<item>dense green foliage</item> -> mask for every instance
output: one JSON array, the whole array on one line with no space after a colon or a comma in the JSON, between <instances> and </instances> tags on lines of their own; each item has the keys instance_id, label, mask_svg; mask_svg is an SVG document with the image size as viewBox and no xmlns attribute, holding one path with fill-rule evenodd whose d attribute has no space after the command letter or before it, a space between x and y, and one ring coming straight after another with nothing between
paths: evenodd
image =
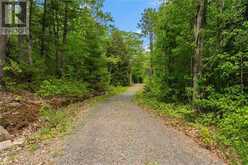
<instances>
[{"instance_id":1,"label":"dense green foliage","mask_svg":"<svg viewBox=\"0 0 248 165\"><path fill-rule=\"evenodd\" d=\"M41 84L40 88L38 92L39 95L44 97L51 96L64 96L62 95L80 97L86 96L89 94L88 85L82 82L74 81L76 82L64 80L44 80Z\"/></svg>"},{"instance_id":2,"label":"dense green foliage","mask_svg":"<svg viewBox=\"0 0 248 165\"><path fill-rule=\"evenodd\" d=\"M133 80L137 82L142 82L143 80L144 74L145 76L144 66L138 65L141 63L139 62L144 62L146 61L144 52L143 51L141 36L139 34L135 33L122 32L115 29L112 31L110 43L108 45L107 53L108 63L109 69L108 69L111 74L111 84L116 85L120 85L124 86L132 84Z\"/></svg>"},{"instance_id":3,"label":"dense green foliage","mask_svg":"<svg viewBox=\"0 0 248 165\"><path fill-rule=\"evenodd\" d=\"M161 4L155 15L151 18L154 25L152 29L155 35L154 50L152 53L152 59L153 74L151 79L147 83L145 91L148 98L155 98L160 101L170 103L182 103L192 105L192 108L196 110L201 120L207 120L207 124L216 126L219 131L218 135L224 144L233 146L240 155L244 164L248 164L248 138L247 134L248 130L247 120L248 110L247 97L248 87L247 74L248 67L247 62L248 56L247 52L248 48L247 44L248 40L247 26L248 22L248 3L244 0L214 0L207 3L203 0L169 0ZM206 12L199 16L199 3L205 4ZM194 84L195 70L196 63L198 65L199 79ZM200 27L201 29L196 29L200 17L205 23ZM193 96L194 89L199 94L196 100ZM199 38L195 39L198 30L202 41ZM199 50L203 50L203 54L199 58ZM202 43L197 46L196 41ZM193 88L196 83L198 88ZM192 113L195 111L189 111L186 113Z\"/></svg>"},{"instance_id":4,"label":"dense green foliage","mask_svg":"<svg viewBox=\"0 0 248 165\"><path fill-rule=\"evenodd\" d=\"M72 1L52 0L43 0L40 5L37 1L31 0L30 15L30 34L25 36L18 35L11 35L5 38L0 37L0 49L5 48L0 53L0 89L15 90L23 89L35 92L43 97L54 96L63 96L82 97L103 94L111 89L111 86L117 86L116 90L110 94L117 93L126 89L118 86L125 86L146 81L145 94L142 98L145 104L150 105L161 113L182 118L192 123L216 128L217 132L213 139L224 145L234 148L239 155L243 165L248 163L248 51L248 0L168 0L163 2L158 9L149 8L145 10L138 25L142 34L131 32L124 32L112 27L112 16L103 11L103 0L76 0ZM48 108L42 109L42 115L48 123L48 130L44 129L44 134L57 129L63 132L67 127L66 115L62 112L56 112ZM149 52L145 52L142 40L144 36L149 38ZM204 140L209 143L209 134L204 128L201 133L208 137ZM177 106L183 104L187 106Z\"/></svg>"},{"instance_id":5,"label":"dense green foliage","mask_svg":"<svg viewBox=\"0 0 248 165\"><path fill-rule=\"evenodd\" d=\"M132 83L132 76L136 80L142 81L144 72L143 66L139 65L139 60L145 60L144 50L142 46L143 42L139 34L129 32L123 32L112 27L112 19L110 15L102 10L104 1L100 0L84 0L70 1L45 0L41 1L31 1L30 20L30 34L25 36L10 35L7 39L6 48L6 54L2 54L1 57L4 55L5 63L3 70L5 75L0 77L1 86L11 90L22 89L38 92L41 96L69 95L74 96L85 95L92 92L101 94L108 90L110 85L128 85Z\"/></svg>"},{"instance_id":6,"label":"dense green foliage","mask_svg":"<svg viewBox=\"0 0 248 165\"><path fill-rule=\"evenodd\" d=\"M215 147L216 144L218 147L225 155L227 159L235 164L241 161L236 157L240 157L244 165L247 161L247 152L248 145L246 141L248 135L247 132L247 123L248 119L246 114L247 110L237 109L235 112L226 114L223 118L216 117L215 112L207 113L202 113L200 114L195 112L190 105L177 104L173 103L166 103L157 99L146 94L137 94L136 99L137 103L141 105L152 109L161 116L169 116L186 122L185 124L197 129L202 141L209 147ZM213 126L217 127L217 129L213 129ZM178 126L177 125L172 126Z\"/></svg>"}]
</instances>

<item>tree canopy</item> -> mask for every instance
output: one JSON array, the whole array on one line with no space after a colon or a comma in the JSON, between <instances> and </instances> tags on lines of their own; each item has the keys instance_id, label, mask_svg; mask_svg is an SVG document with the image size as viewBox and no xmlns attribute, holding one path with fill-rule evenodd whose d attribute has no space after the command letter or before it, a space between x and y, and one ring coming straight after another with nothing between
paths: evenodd
<instances>
[{"instance_id":1,"label":"tree canopy","mask_svg":"<svg viewBox=\"0 0 248 165\"><path fill-rule=\"evenodd\" d=\"M0 65L0 77L1 87L7 89L19 87L34 91L38 90L43 81L50 79L61 79L84 82L90 88L97 91L106 91L110 85L128 85L132 83L132 77L139 79L144 79L136 66L136 72L132 72L133 66L139 58L136 56L143 56L144 52L142 39L138 34L130 32L124 32L112 27L112 18L110 14L103 11L103 5L104 1L100 0L83 0L71 1L45 0L40 3L31 0L30 13L30 34L25 36L10 35L3 38L3 53L1 53L1 60L4 65Z\"/></svg>"}]
</instances>

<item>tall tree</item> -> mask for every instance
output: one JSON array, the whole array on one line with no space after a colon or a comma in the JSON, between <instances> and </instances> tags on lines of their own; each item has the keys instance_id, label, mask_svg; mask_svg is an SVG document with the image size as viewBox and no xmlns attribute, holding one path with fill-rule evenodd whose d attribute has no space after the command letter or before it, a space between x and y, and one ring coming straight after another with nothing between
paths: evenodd
<instances>
[{"instance_id":1,"label":"tall tree","mask_svg":"<svg viewBox=\"0 0 248 165\"><path fill-rule=\"evenodd\" d=\"M207 2L207 0L197 0L196 13L195 23L194 27L195 45L194 63L193 66L193 101L194 101L200 98L200 91L199 80L201 79L202 71L202 61L204 45L204 27L206 23Z\"/></svg>"},{"instance_id":2,"label":"tall tree","mask_svg":"<svg viewBox=\"0 0 248 165\"><path fill-rule=\"evenodd\" d=\"M142 56L144 52L143 47L142 48L143 44L141 37L141 35L137 33L127 32L123 34L124 36L125 41L127 46L127 53L129 61L129 72L128 70L129 76L129 85L132 85L136 78L138 78L142 79L143 74L140 78L139 76L141 76L136 74L138 73L134 71L134 64L135 66L136 62L140 62L141 59L136 56ZM139 68L142 69L142 68L143 67Z\"/></svg>"},{"instance_id":3,"label":"tall tree","mask_svg":"<svg viewBox=\"0 0 248 165\"><path fill-rule=\"evenodd\" d=\"M124 36L122 32L116 29L114 29L111 35L111 40L107 49L107 55L109 63L109 71L111 74L111 83L114 85L128 85L129 83L129 66L128 51Z\"/></svg>"},{"instance_id":4,"label":"tall tree","mask_svg":"<svg viewBox=\"0 0 248 165\"><path fill-rule=\"evenodd\" d=\"M138 25L139 28L141 29L142 33L144 36L149 38L149 44L151 59L151 72L153 73L152 59L152 55L154 50L154 29L155 23L154 25L155 20L155 16L156 10L152 8L149 8L145 9L142 15L142 17Z\"/></svg>"},{"instance_id":5,"label":"tall tree","mask_svg":"<svg viewBox=\"0 0 248 165\"><path fill-rule=\"evenodd\" d=\"M68 19L69 5L68 3L72 1L65 0L64 3L64 15L63 30L63 49L61 53L62 53L61 58L61 72L62 72L61 74L63 77L64 73L64 55L67 44L68 27Z\"/></svg>"},{"instance_id":6,"label":"tall tree","mask_svg":"<svg viewBox=\"0 0 248 165\"><path fill-rule=\"evenodd\" d=\"M47 20L47 8L48 4L47 1L49 0L44 0L43 9L42 24L41 40L41 44L40 53L43 57L45 53L45 46L46 34L47 22L46 18Z\"/></svg>"},{"instance_id":7,"label":"tall tree","mask_svg":"<svg viewBox=\"0 0 248 165\"><path fill-rule=\"evenodd\" d=\"M32 20L33 16L32 18L34 3L33 0L30 0L30 4L29 17L29 27L28 42L28 53L27 51L28 57L28 62L31 66L33 64L32 51L33 47L33 43L32 28Z\"/></svg>"}]
</instances>

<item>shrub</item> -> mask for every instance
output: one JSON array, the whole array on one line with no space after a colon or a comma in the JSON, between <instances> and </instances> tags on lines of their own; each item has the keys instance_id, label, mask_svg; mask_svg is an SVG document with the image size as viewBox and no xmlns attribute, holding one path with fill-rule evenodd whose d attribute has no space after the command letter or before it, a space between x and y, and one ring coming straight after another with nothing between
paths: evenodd
<instances>
[{"instance_id":1,"label":"shrub","mask_svg":"<svg viewBox=\"0 0 248 165\"><path fill-rule=\"evenodd\" d=\"M55 110L47 106L45 106L40 109L40 113L42 124L43 122L43 127L33 136L29 139L29 143L31 144L41 141L39 140L44 140L56 137L58 135L63 135L67 130L71 128L72 120L71 116L66 113L63 109Z\"/></svg>"},{"instance_id":2,"label":"shrub","mask_svg":"<svg viewBox=\"0 0 248 165\"><path fill-rule=\"evenodd\" d=\"M150 107L156 111L161 115L165 115L169 116L178 117L186 121L198 126L199 132L202 139L205 144L210 145L216 142L222 147L224 148L224 151L228 149L234 156L230 157L235 161L240 161L235 158L236 152L240 157L242 164L248 164L248 106L241 106L245 104L244 96L240 94L234 94L226 93L225 95L218 93L214 93L206 99L199 100L195 103L205 111L199 112L194 111L191 106L182 105L176 104L169 104L162 101L158 101L156 97L140 93L135 97L139 104L142 104ZM214 126L214 131L210 131L207 126Z\"/></svg>"},{"instance_id":3,"label":"shrub","mask_svg":"<svg viewBox=\"0 0 248 165\"><path fill-rule=\"evenodd\" d=\"M213 137L210 132L208 128L204 127L201 127L199 130L200 135L204 143L204 144L208 145L212 145L214 142L213 143L213 138L211 137Z\"/></svg>"},{"instance_id":4,"label":"shrub","mask_svg":"<svg viewBox=\"0 0 248 165\"><path fill-rule=\"evenodd\" d=\"M69 96L82 97L88 95L90 91L89 90L87 87L88 86L87 84L82 82L74 81L62 80L55 79L51 80L47 80L43 81L38 92L39 95L44 97L53 96Z\"/></svg>"}]
</instances>

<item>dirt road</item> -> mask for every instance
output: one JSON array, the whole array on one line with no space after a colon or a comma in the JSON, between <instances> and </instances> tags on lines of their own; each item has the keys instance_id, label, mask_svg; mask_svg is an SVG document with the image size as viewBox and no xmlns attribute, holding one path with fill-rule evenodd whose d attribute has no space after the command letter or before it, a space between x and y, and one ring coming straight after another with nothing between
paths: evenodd
<instances>
[{"instance_id":1,"label":"dirt road","mask_svg":"<svg viewBox=\"0 0 248 165\"><path fill-rule=\"evenodd\" d=\"M188 137L172 128L165 126L158 118L136 106L131 100L136 91L140 88L136 86L129 89L129 91L121 95L112 97L91 109L87 119L73 132L75 133L66 139L66 145L64 155L58 158L56 164L61 165L201 165L224 164L223 161L219 160L207 150L202 148Z\"/></svg>"}]
</instances>

